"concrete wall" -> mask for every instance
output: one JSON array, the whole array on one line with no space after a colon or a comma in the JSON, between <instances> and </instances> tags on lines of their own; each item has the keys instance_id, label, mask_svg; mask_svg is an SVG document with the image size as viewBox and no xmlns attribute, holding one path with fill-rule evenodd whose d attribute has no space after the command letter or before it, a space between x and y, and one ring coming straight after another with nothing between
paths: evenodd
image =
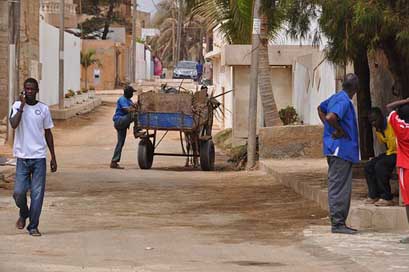
<instances>
[{"instance_id":1,"label":"concrete wall","mask_svg":"<svg viewBox=\"0 0 409 272\"><path fill-rule=\"evenodd\" d=\"M222 66L220 60L220 55L212 58L213 72L213 85L214 95L216 96L229 91L233 89L233 68L230 66ZM215 121L218 126L223 129L228 128L233 128L233 93L231 92L227 94L219 97L218 99L221 103L221 107L222 115L219 119Z\"/></svg>"},{"instance_id":2,"label":"concrete wall","mask_svg":"<svg viewBox=\"0 0 409 272\"><path fill-rule=\"evenodd\" d=\"M135 79L138 80L142 80L146 78L146 71L145 52L145 48L144 44L137 43L136 50L136 64Z\"/></svg>"},{"instance_id":3,"label":"concrete wall","mask_svg":"<svg viewBox=\"0 0 409 272\"><path fill-rule=\"evenodd\" d=\"M98 90L111 90L120 87L115 84L117 79L119 84L128 82L130 77L130 71L131 69L129 59L132 49L125 46L127 45L108 40L84 40L82 48L84 52L90 49L94 49L96 52L96 57L101 62L101 66L99 67L100 73L100 80L94 80L94 69L98 69L98 65L93 65L89 67L87 72L88 76L88 87L92 85ZM151 75L151 53L149 50L145 50L145 46L142 44L137 44L136 51L136 69L135 76L136 80L141 80L150 79ZM82 67L81 86L85 88L85 71Z\"/></svg>"},{"instance_id":4,"label":"concrete wall","mask_svg":"<svg viewBox=\"0 0 409 272\"><path fill-rule=\"evenodd\" d=\"M8 59L9 54L8 37L8 0L0 0L0 64L1 62L0 69L0 120L4 118L7 114L8 110Z\"/></svg>"},{"instance_id":5,"label":"concrete wall","mask_svg":"<svg viewBox=\"0 0 409 272\"><path fill-rule=\"evenodd\" d=\"M316 109L321 102L336 92L336 70L334 65L328 61L323 59L325 58L324 53L312 53L297 59L293 72L293 97L292 102L301 120L306 124L314 125L322 123L318 118Z\"/></svg>"},{"instance_id":6,"label":"concrete wall","mask_svg":"<svg viewBox=\"0 0 409 272\"><path fill-rule=\"evenodd\" d=\"M115 88L115 80L116 76L119 71L117 71L117 62L116 51L117 49L114 41L106 40L83 40L82 47L82 51L85 52L93 48L96 52L96 57L100 62L101 66L99 68L97 64L92 65L88 68L86 72L84 68L81 68L82 72L81 77L81 86L85 88L85 73L87 73L88 83L88 87L93 86L96 90L106 89L111 90ZM100 78L95 80L94 76L94 71L98 69L100 70Z\"/></svg>"},{"instance_id":7,"label":"concrete wall","mask_svg":"<svg viewBox=\"0 0 409 272\"><path fill-rule=\"evenodd\" d=\"M259 142L260 146L259 148L260 158L264 159L275 158L292 158L299 157L318 158L322 158L322 126L279 126L275 127L259 128Z\"/></svg>"},{"instance_id":8,"label":"concrete wall","mask_svg":"<svg viewBox=\"0 0 409 272\"><path fill-rule=\"evenodd\" d=\"M277 109L279 110L288 106L292 106L292 71L291 66L285 67L280 67L276 68L272 67L271 72L272 85L275 101L276 99Z\"/></svg>"},{"instance_id":9,"label":"concrete wall","mask_svg":"<svg viewBox=\"0 0 409 272\"><path fill-rule=\"evenodd\" d=\"M233 66L233 90L234 88L233 97L233 137L239 141L239 138L247 138L249 95L250 66ZM276 103L278 110L286 107L292 104L292 72L291 67L271 67L272 87ZM259 126L262 126L263 122L261 101L259 96L258 113L258 120Z\"/></svg>"},{"instance_id":10,"label":"concrete wall","mask_svg":"<svg viewBox=\"0 0 409 272\"><path fill-rule=\"evenodd\" d=\"M283 45L276 46L270 45L268 49L269 53L269 65L292 65L298 57L308 54L312 52L318 52L318 49L311 46L305 46ZM251 65L251 45L225 45L222 49L221 53L222 55L221 59L222 65L229 65L233 66L238 65Z\"/></svg>"},{"instance_id":11,"label":"concrete wall","mask_svg":"<svg viewBox=\"0 0 409 272\"><path fill-rule=\"evenodd\" d=\"M21 1L20 39L19 80L18 78L19 84L18 90L22 88L24 80L29 77L34 77L38 79L40 77L39 64L39 1ZM8 65L9 61L8 32L9 28L8 23L8 1L4 0L0 0L0 83L0 118L3 118L9 110L8 107Z\"/></svg>"},{"instance_id":12,"label":"concrete wall","mask_svg":"<svg viewBox=\"0 0 409 272\"><path fill-rule=\"evenodd\" d=\"M58 88L59 72L59 42L59 30L42 20L40 23L40 61L42 64L42 78L40 81L40 90L39 97L41 101L49 105L58 104ZM73 35L65 32L64 39L64 90L66 93L68 89L76 90L80 90L80 77L81 69L80 60L81 40Z\"/></svg>"}]
</instances>

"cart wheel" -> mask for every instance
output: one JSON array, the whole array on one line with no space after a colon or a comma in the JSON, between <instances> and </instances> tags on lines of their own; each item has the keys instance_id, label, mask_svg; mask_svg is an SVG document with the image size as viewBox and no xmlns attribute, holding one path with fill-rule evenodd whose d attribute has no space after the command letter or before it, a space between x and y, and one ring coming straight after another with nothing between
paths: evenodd
<instances>
[{"instance_id":1,"label":"cart wheel","mask_svg":"<svg viewBox=\"0 0 409 272\"><path fill-rule=\"evenodd\" d=\"M214 170L215 156L215 149L214 144L212 140L208 140L206 141L202 141L200 145L200 161L201 167L203 171L209 171Z\"/></svg>"},{"instance_id":2,"label":"cart wheel","mask_svg":"<svg viewBox=\"0 0 409 272\"><path fill-rule=\"evenodd\" d=\"M143 169L149 169L152 167L154 154L154 148L152 142L148 139L143 139L139 142L138 149L138 163L140 168Z\"/></svg>"}]
</instances>

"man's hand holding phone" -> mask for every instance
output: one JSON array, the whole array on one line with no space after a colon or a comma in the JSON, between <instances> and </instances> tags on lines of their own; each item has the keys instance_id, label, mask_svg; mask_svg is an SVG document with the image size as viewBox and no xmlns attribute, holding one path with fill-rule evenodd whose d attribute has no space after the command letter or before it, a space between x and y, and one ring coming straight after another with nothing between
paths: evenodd
<instances>
[{"instance_id":1,"label":"man's hand holding phone","mask_svg":"<svg viewBox=\"0 0 409 272\"><path fill-rule=\"evenodd\" d=\"M25 93L25 91L22 91L20 94L20 103L21 101L20 107L20 111L22 111L26 102Z\"/></svg>"}]
</instances>

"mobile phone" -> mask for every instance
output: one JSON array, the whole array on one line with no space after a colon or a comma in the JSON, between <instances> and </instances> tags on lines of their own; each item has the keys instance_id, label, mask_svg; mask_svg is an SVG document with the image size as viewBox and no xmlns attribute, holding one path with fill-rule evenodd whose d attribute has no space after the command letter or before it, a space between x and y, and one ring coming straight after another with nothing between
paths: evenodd
<instances>
[{"instance_id":1,"label":"mobile phone","mask_svg":"<svg viewBox=\"0 0 409 272\"><path fill-rule=\"evenodd\" d=\"M25 90L21 91L20 95L21 94L24 98L26 95L26 93Z\"/></svg>"}]
</instances>

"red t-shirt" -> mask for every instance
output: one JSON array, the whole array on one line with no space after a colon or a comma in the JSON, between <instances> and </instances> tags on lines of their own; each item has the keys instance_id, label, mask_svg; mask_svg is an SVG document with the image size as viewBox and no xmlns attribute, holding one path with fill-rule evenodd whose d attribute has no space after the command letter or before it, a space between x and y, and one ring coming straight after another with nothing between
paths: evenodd
<instances>
[{"instance_id":1,"label":"red t-shirt","mask_svg":"<svg viewBox=\"0 0 409 272\"><path fill-rule=\"evenodd\" d=\"M388 120L394 131L397 139L397 166L402 168L409 169L409 123L406 123L404 120L400 119L396 111L392 111L389 116Z\"/></svg>"}]
</instances>

